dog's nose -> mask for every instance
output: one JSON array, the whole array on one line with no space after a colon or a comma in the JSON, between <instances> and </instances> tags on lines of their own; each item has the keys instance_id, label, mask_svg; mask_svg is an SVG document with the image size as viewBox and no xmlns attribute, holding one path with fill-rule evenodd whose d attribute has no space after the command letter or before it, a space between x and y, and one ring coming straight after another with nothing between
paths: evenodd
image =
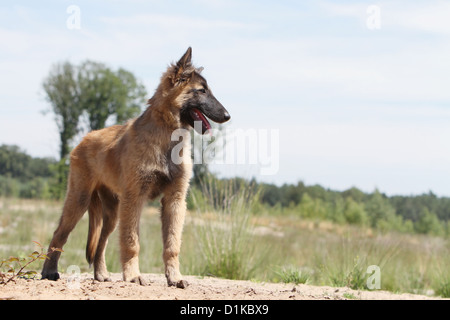
<instances>
[{"instance_id":1,"label":"dog's nose","mask_svg":"<svg viewBox=\"0 0 450 320\"><path fill-rule=\"evenodd\" d=\"M224 115L224 121L228 121L231 117L227 111L225 111L223 117Z\"/></svg>"}]
</instances>

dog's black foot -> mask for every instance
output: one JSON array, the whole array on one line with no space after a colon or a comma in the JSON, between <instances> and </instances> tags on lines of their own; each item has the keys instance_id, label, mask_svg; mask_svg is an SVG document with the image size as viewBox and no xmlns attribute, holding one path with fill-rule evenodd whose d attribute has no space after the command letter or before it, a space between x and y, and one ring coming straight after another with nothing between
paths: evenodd
<instances>
[{"instance_id":1,"label":"dog's black foot","mask_svg":"<svg viewBox=\"0 0 450 320\"><path fill-rule=\"evenodd\" d=\"M55 273L43 274L42 275L41 281L42 280L46 279L50 280L55 281L61 278L60 277L60 276L58 272Z\"/></svg>"}]
</instances>

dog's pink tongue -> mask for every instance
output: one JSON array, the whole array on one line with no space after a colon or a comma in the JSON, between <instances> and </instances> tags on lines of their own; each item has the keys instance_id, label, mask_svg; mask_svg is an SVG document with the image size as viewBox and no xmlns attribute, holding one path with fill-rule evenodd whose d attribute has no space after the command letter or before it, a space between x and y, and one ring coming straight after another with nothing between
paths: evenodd
<instances>
[{"instance_id":1,"label":"dog's pink tongue","mask_svg":"<svg viewBox=\"0 0 450 320\"><path fill-rule=\"evenodd\" d=\"M202 132L198 132L201 134L203 134L207 131L211 129L211 126L209 122L202 113L198 109L194 108L192 110L192 114L194 118L194 121L201 121L202 123Z\"/></svg>"}]
</instances>

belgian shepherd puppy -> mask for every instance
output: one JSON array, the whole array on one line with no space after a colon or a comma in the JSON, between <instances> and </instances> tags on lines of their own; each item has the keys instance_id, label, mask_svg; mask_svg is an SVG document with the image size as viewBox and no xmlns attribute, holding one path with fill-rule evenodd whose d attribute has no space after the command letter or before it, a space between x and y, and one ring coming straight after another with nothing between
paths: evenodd
<instances>
[{"instance_id":1,"label":"belgian shepherd puppy","mask_svg":"<svg viewBox=\"0 0 450 320\"><path fill-rule=\"evenodd\" d=\"M179 255L186 208L186 196L192 172L190 129L194 128L202 135L212 128L207 118L222 124L230 119L230 115L214 96L201 72L202 68L196 69L191 62L192 51L189 47L186 52L176 64L171 64L163 75L154 95L148 102L148 107L143 114L123 125L117 125L88 133L70 155L70 170L66 197L61 218L49 247L49 253L42 270L42 279L59 280L58 263L61 252L52 250L55 248L62 249L70 233L85 212L89 211L89 230L86 251L87 262L94 265L94 278L99 281L110 281L105 262L105 251L108 237L119 222L119 234L123 280L146 285L145 281L140 273L138 260L139 250L139 222L143 206L148 199L153 199L162 194L161 211L163 246L163 258L168 286L187 287L187 282L183 280L179 270ZM177 141L173 141L173 131L181 132ZM175 146L182 144L181 152L173 152ZM182 160L174 159L174 155Z\"/></svg>"}]
</instances>

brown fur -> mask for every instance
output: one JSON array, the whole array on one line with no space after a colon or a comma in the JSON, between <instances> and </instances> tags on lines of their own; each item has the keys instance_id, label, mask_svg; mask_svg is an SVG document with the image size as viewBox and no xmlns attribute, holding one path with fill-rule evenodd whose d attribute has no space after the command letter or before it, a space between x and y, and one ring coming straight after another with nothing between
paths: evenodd
<instances>
[{"instance_id":1,"label":"brown fur","mask_svg":"<svg viewBox=\"0 0 450 320\"><path fill-rule=\"evenodd\" d=\"M190 47L177 64L172 64L164 74L154 95L148 102L149 106L141 116L123 125L117 125L89 133L71 153L67 195L59 225L48 248L62 248L76 224L88 209L89 215L89 231L86 249L86 257L89 263L94 265L94 276L97 281L110 281L105 262L105 251L108 237L119 222L119 234L123 275L123 280L146 284L140 274L138 262L139 246L139 221L142 208L146 201L163 194L161 213L163 244L163 257L168 285L187 286L179 271L179 256L186 206L185 200L191 176L192 168L189 131L185 129L183 136L182 163L177 165L171 159L171 150L180 141L171 141L172 131L182 128L190 129L189 125L183 122L180 115L183 103L192 97L202 78L199 74L200 70L193 67L191 63L191 50ZM49 259L45 261L41 277L57 281L59 277L57 267L60 251L49 253ZM229 120L228 113L223 109L224 116L219 122Z\"/></svg>"}]
</instances>

